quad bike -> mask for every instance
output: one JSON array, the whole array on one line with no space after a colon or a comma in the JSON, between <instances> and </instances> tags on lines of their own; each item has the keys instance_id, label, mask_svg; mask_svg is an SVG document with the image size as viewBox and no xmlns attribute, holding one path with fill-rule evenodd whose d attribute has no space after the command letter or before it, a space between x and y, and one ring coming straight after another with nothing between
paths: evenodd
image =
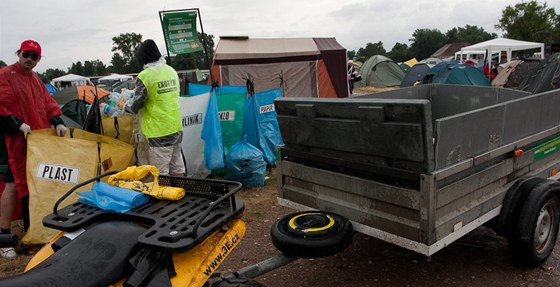
<instances>
[{"instance_id":1,"label":"quad bike","mask_svg":"<svg viewBox=\"0 0 560 287\"><path fill-rule=\"evenodd\" d=\"M60 230L30 261L22 274L0 280L0 287L18 286L194 286L263 286L252 279L301 257L324 257L339 253L351 244L353 232L352 224L345 218L333 213L316 211L298 212L283 217L274 223L271 229L271 235L274 246L280 250L281 254L223 277L217 271L218 267L240 242L247 228L241 217L245 207L243 201L234 194L241 189L241 184L233 181L160 176L160 185L185 188L186 196L177 201L158 200L153 198L145 204L124 213L118 213L101 209L78 202L59 209L59 204L77 189L117 172L109 172L76 185L59 199L53 208L53 213L43 218L43 226ZM0 241L0 246L17 243L17 237L2 237Z\"/></svg>"}]
</instances>

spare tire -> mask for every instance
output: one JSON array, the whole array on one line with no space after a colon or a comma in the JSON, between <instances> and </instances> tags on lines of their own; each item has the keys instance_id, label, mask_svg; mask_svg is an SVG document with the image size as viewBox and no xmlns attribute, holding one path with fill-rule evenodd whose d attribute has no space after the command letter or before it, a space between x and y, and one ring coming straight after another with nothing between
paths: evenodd
<instances>
[{"instance_id":1,"label":"spare tire","mask_svg":"<svg viewBox=\"0 0 560 287\"><path fill-rule=\"evenodd\" d=\"M311 258L325 257L333 255L345 249L351 244L353 235L353 227L350 221L344 217L335 213L319 211L306 211L289 214L283 217L278 220L272 225L271 232L272 241L275 247L286 255L298 257Z\"/></svg>"}]
</instances>

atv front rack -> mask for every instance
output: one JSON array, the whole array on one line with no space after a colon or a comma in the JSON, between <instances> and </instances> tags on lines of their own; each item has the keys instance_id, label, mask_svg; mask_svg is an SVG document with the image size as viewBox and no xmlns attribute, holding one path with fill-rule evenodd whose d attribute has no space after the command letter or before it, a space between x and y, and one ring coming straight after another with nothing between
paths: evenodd
<instances>
[{"instance_id":1,"label":"atv front rack","mask_svg":"<svg viewBox=\"0 0 560 287\"><path fill-rule=\"evenodd\" d=\"M138 222L151 226L137 239L140 244L160 250L181 251L190 249L230 221L240 216L244 209L244 202L234 194L241 189L241 183L232 181L159 176L159 184L164 186L183 187L186 192L184 197L177 201L160 200L152 198L145 204L124 213L120 213L104 210L78 202L58 210L59 204L77 189L116 172L109 172L93 178L77 185L72 188L57 201L53 209L53 213L43 218L43 226L67 232L82 228L86 229L91 224L102 221L129 221Z\"/></svg>"}]
</instances>

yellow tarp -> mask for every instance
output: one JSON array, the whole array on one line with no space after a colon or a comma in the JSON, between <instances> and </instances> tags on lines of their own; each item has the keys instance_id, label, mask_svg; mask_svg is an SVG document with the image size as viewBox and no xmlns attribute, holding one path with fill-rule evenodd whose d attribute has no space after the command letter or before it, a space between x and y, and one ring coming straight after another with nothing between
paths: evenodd
<instances>
[{"instance_id":1,"label":"yellow tarp","mask_svg":"<svg viewBox=\"0 0 560 287\"><path fill-rule=\"evenodd\" d=\"M405 62L403 63L407 65L410 67L411 67L418 63L418 62L416 58L413 58Z\"/></svg>"},{"instance_id":2,"label":"yellow tarp","mask_svg":"<svg viewBox=\"0 0 560 287\"><path fill-rule=\"evenodd\" d=\"M159 186L159 172L155 166L147 165L140 166L130 166L125 170L110 176L107 183L117 186L134 190L151 196L158 199L169 200L178 200L185 196L185 190L179 187L163 186Z\"/></svg>"}]
</instances>

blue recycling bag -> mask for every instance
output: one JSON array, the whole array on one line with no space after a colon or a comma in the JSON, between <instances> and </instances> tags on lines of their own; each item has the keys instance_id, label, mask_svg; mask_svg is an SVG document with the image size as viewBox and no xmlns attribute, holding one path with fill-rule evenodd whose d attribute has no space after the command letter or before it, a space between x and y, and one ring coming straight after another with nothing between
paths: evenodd
<instances>
[{"instance_id":1,"label":"blue recycling bag","mask_svg":"<svg viewBox=\"0 0 560 287\"><path fill-rule=\"evenodd\" d=\"M93 186L91 190L76 193L80 196L78 201L91 206L97 207L104 210L108 210L123 213L128 211L133 208L137 207L149 201L150 196L130 189L122 188L101 182L97 182Z\"/></svg>"},{"instance_id":2,"label":"blue recycling bag","mask_svg":"<svg viewBox=\"0 0 560 287\"><path fill-rule=\"evenodd\" d=\"M243 128L242 135L247 137L247 142L253 145L262 151L264 159L268 165L275 166L276 158L275 154L277 147L284 145L280 132L273 100L282 96L282 90L279 88L270 90L259 92L248 98L245 103L244 109Z\"/></svg>"},{"instance_id":3,"label":"blue recycling bag","mask_svg":"<svg viewBox=\"0 0 560 287\"><path fill-rule=\"evenodd\" d=\"M188 90L189 96L193 96L202 94L207 93L208 93L212 90L212 86L208 85L200 84L188 83Z\"/></svg>"},{"instance_id":4,"label":"blue recycling bag","mask_svg":"<svg viewBox=\"0 0 560 287\"><path fill-rule=\"evenodd\" d=\"M245 86L220 86L218 87L217 88L217 93L220 94L241 94L246 95L247 93L247 87Z\"/></svg>"},{"instance_id":5,"label":"blue recycling bag","mask_svg":"<svg viewBox=\"0 0 560 287\"><path fill-rule=\"evenodd\" d=\"M263 154L259 149L247 142L246 136L242 141L232 146L226 158L227 178L231 180L238 181L242 183L244 187L264 186L266 173L266 164L263 158Z\"/></svg>"},{"instance_id":6,"label":"blue recycling bag","mask_svg":"<svg viewBox=\"0 0 560 287\"><path fill-rule=\"evenodd\" d=\"M224 94L247 94L247 87L245 86L217 86L216 89L218 95L223 93ZM203 84L188 83L188 87L189 95L192 96L211 92L212 90L212 86Z\"/></svg>"},{"instance_id":7,"label":"blue recycling bag","mask_svg":"<svg viewBox=\"0 0 560 287\"><path fill-rule=\"evenodd\" d=\"M224 168L224 153L221 128L219 117L216 91L214 90L210 96L206 116L204 120L201 137L204 141L204 159L206 168L210 170L216 170Z\"/></svg>"}]
</instances>

